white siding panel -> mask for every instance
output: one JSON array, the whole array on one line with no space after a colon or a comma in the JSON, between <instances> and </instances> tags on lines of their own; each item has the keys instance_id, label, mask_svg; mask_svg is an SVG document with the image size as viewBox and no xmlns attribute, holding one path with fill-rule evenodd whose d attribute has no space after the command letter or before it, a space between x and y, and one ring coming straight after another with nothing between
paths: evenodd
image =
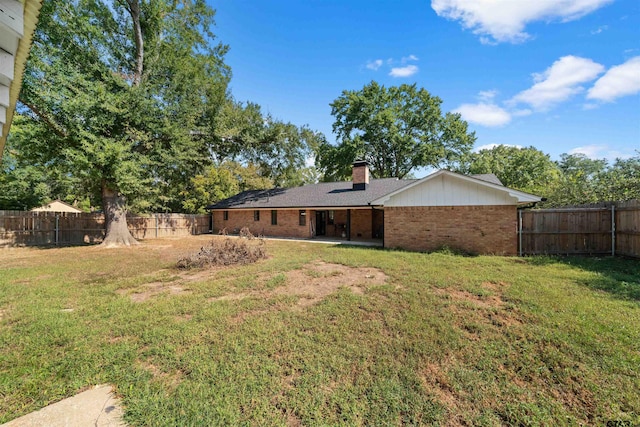
<instances>
[{"instance_id":1,"label":"white siding panel","mask_svg":"<svg viewBox=\"0 0 640 427\"><path fill-rule=\"evenodd\" d=\"M22 3L16 0L0 0L0 24L13 31L16 37L22 38L24 34L24 11Z\"/></svg>"},{"instance_id":2,"label":"white siding panel","mask_svg":"<svg viewBox=\"0 0 640 427\"><path fill-rule=\"evenodd\" d=\"M489 188L483 185L446 175L441 175L397 194L385 202L385 206L403 207L410 206L465 206L488 205L514 205L518 202L505 191Z\"/></svg>"},{"instance_id":3,"label":"white siding panel","mask_svg":"<svg viewBox=\"0 0 640 427\"><path fill-rule=\"evenodd\" d=\"M9 105L9 87L5 85L0 84L0 106L3 106L8 107Z\"/></svg>"}]
</instances>

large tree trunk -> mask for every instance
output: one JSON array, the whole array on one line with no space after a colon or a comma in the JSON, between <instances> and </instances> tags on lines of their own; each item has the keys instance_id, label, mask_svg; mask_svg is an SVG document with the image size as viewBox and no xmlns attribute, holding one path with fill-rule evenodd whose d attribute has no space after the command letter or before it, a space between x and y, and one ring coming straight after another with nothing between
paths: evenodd
<instances>
[{"instance_id":1,"label":"large tree trunk","mask_svg":"<svg viewBox=\"0 0 640 427\"><path fill-rule=\"evenodd\" d=\"M116 247L136 245L139 244L131 234L127 226L126 213L125 197L117 191L112 189L106 183L102 183L102 193L103 209L105 217L106 234L101 246L106 247Z\"/></svg>"}]
</instances>

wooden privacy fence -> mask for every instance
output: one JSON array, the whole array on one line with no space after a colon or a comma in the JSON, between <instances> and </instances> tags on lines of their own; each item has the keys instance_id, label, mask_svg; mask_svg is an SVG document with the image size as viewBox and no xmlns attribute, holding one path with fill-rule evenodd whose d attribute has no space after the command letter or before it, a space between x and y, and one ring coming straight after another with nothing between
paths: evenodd
<instances>
[{"instance_id":1,"label":"wooden privacy fence","mask_svg":"<svg viewBox=\"0 0 640 427\"><path fill-rule=\"evenodd\" d=\"M640 258L640 200L624 202L618 202L582 207L555 209L525 210L519 211L519 255L553 254L568 255L621 255Z\"/></svg>"},{"instance_id":2,"label":"wooden privacy fence","mask_svg":"<svg viewBox=\"0 0 640 427\"><path fill-rule=\"evenodd\" d=\"M0 211L0 246L62 245L89 243L99 243L104 237L104 218L103 214L17 211ZM138 239L205 234L210 232L210 215L200 215L161 213L142 216L127 216L128 227L134 237Z\"/></svg>"}]
</instances>

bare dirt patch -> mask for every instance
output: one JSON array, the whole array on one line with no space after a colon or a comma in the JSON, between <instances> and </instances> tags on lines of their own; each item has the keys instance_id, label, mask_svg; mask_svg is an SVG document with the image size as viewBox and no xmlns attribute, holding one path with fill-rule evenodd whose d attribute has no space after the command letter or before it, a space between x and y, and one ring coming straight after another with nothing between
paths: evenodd
<instances>
[{"instance_id":1,"label":"bare dirt patch","mask_svg":"<svg viewBox=\"0 0 640 427\"><path fill-rule=\"evenodd\" d=\"M363 294L368 286L384 284L388 277L383 271L373 268L358 268L337 264L316 261L305 265L300 269L286 272L284 284L272 290L251 291L225 295L208 300L211 301L239 300L250 297L259 297L268 298L281 295L298 296L297 306L303 308L316 304L342 287L346 287L356 294ZM258 279L262 281L268 281L272 276L265 276Z\"/></svg>"}]
</instances>

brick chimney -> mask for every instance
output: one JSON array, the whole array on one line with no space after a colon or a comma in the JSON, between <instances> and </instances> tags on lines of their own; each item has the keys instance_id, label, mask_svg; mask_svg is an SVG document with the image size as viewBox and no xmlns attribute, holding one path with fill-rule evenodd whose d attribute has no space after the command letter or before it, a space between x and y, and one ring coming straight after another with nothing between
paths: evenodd
<instances>
[{"instance_id":1,"label":"brick chimney","mask_svg":"<svg viewBox=\"0 0 640 427\"><path fill-rule=\"evenodd\" d=\"M353 163L352 170L352 174L353 190L365 190L369 184L369 173L368 162L363 160L358 160Z\"/></svg>"}]
</instances>

